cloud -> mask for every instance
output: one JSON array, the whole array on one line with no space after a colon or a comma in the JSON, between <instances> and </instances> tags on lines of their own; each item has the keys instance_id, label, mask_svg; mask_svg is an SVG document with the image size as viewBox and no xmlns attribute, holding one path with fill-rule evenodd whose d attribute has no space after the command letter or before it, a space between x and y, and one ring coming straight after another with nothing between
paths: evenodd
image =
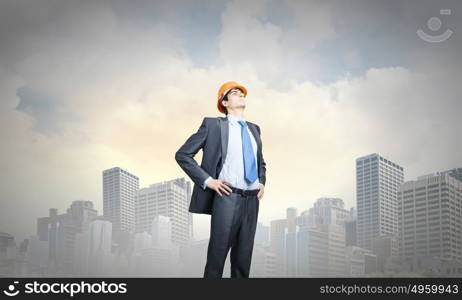
<instances>
[{"instance_id":1,"label":"cloud","mask_svg":"<svg viewBox=\"0 0 462 300\"><path fill-rule=\"evenodd\" d=\"M219 36L220 62L226 66L231 66L244 72L249 72L249 65L259 78L268 82L273 86L283 90L288 88L298 76L297 72L305 72L313 74L322 67L313 60L306 57L321 41L333 38L335 33L331 20L331 15L327 6L317 2L295 1L285 1L276 3L277 8L273 7L275 1L266 1L262 0L249 2L237 0L228 3L222 15L222 30ZM288 24L279 24L273 20L279 20L268 12L281 8L289 12L292 21Z\"/></svg>"},{"instance_id":2,"label":"cloud","mask_svg":"<svg viewBox=\"0 0 462 300\"><path fill-rule=\"evenodd\" d=\"M37 121L33 129L47 135L60 134L59 127L57 124L61 123L63 119L67 122L71 122L76 121L73 114L60 112L60 101L54 97L50 96L28 87L21 87L17 89L17 95L20 99L20 100L16 108L19 111L27 114L34 118Z\"/></svg>"}]
</instances>

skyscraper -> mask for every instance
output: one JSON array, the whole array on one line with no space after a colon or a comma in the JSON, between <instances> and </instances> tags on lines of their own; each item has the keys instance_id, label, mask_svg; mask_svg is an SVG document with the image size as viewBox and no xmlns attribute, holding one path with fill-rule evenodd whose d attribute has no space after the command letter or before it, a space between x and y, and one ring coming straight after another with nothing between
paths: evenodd
<instances>
[{"instance_id":1,"label":"skyscraper","mask_svg":"<svg viewBox=\"0 0 462 300\"><path fill-rule=\"evenodd\" d=\"M287 219L279 219L277 220L272 220L270 223L270 248L273 253L275 253L275 265L276 273L280 276L285 273L286 242L287 223Z\"/></svg>"},{"instance_id":2,"label":"skyscraper","mask_svg":"<svg viewBox=\"0 0 462 300\"><path fill-rule=\"evenodd\" d=\"M136 195L135 206L136 232L141 232L145 231L150 233L154 236L151 232L153 219L157 216L164 216L170 218L171 226L171 241L178 246L187 244L192 237L192 217L188 210L191 189L190 182L181 177L177 179L151 184L149 187L140 189Z\"/></svg>"},{"instance_id":3,"label":"skyscraper","mask_svg":"<svg viewBox=\"0 0 462 300\"><path fill-rule=\"evenodd\" d=\"M135 196L139 186L139 179L138 177L119 167L115 167L103 171L103 213L104 219L112 223L113 235L116 240L120 232L124 232L133 233L135 228Z\"/></svg>"},{"instance_id":4,"label":"skyscraper","mask_svg":"<svg viewBox=\"0 0 462 300\"><path fill-rule=\"evenodd\" d=\"M255 244L264 245L270 244L269 243L269 230L270 230L269 226L266 226L264 225L260 222L258 222L257 225L255 237Z\"/></svg>"},{"instance_id":5,"label":"skyscraper","mask_svg":"<svg viewBox=\"0 0 462 300\"><path fill-rule=\"evenodd\" d=\"M297 267L296 269L298 277L325 277L328 273L328 239L327 232L321 230L317 227L305 226L307 227L300 227L297 233Z\"/></svg>"},{"instance_id":6,"label":"skyscraper","mask_svg":"<svg viewBox=\"0 0 462 300\"><path fill-rule=\"evenodd\" d=\"M171 233L172 235L172 225L170 220L169 217L159 215L154 218L154 219L152 223L152 244L156 246L170 247L172 242Z\"/></svg>"},{"instance_id":7,"label":"skyscraper","mask_svg":"<svg viewBox=\"0 0 462 300\"><path fill-rule=\"evenodd\" d=\"M375 153L356 159L356 178L357 200L357 242L359 247L371 250L373 241L381 236L390 234L397 235L398 230L397 207L397 193L401 184L404 180L403 168L399 165Z\"/></svg>"},{"instance_id":8,"label":"skyscraper","mask_svg":"<svg viewBox=\"0 0 462 300\"><path fill-rule=\"evenodd\" d=\"M327 197L322 197L317 199L312 208L306 211L302 215L298 217L298 223L301 227L299 232L297 241L303 241L304 244L297 245L298 252L298 263L305 266L298 271L299 275L334 276L342 276L345 272L345 222L350 215L350 211L344 208L344 203L341 198ZM321 253L326 256L318 256ZM311 261L308 265L306 260ZM320 261L321 257L325 261Z\"/></svg>"},{"instance_id":9,"label":"skyscraper","mask_svg":"<svg viewBox=\"0 0 462 300\"><path fill-rule=\"evenodd\" d=\"M81 232L87 229L90 222L97 218L97 212L93 207L92 201L77 200L72 202L66 213L58 214L57 208L49 208L49 217L42 217L37 219L37 235L40 241L47 241L49 250L48 255L50 266L53 271L62 274L71 274L73 271L73 260L74 252L79 250L75 243L76 234Z\"/></svg>"},{"instance_id":10,"label":"skyscraper","mask_svg":"<svg viewBox=\"0 0 462 300\"><path fill-rule=\"evenodd\" d=\"M462 215L460 210L462 202L462 182L446 173L440 173L420 176L414 181L408 181L403 184L399 193L399 241L400 257L410 263L423 262L429 259L437 258L443 261L462 260Z\"/></svg>"},{"instance_id":11,"label":"skyscraper","mask_svg":"<svg viewBox=\"0 0 462 300\"><path fill-rule=\"evenodd\" d=\"M346 219L350 216L350 212L344 208L344 201L340 198L322 197L317 199L312 208L309 209L309 213L316 217L311 218L318 221L316 224L330 224L334 225L345 226Z\"/></svg>"},{"instance_id":12,"label":"skyscraper","mask_svg":"<svg viewBox=\"0 0 462 300\"><path fill-rule=\"evenodd\" d=\"M354 207L350 209L350 214L345 221L345 240L346 246L356 246L357 244L357 232L356 228L357 220L357 211Z\"/></svg>"},{"instance_id":13,"label":"skyscraper","mask_svg":"<svg viewBox=\"0 0 462 300\"><path fill-rule=\"evenodd\" d=\"M113 258L111 253L112 231L112 224L108 221L100 220L96 219L89 223L89 225L86 230L76 234L75 242L76 248L74 255L75 275L95 276L108 275L110 272L110 268Z\"/></svg>"}]
</instances>

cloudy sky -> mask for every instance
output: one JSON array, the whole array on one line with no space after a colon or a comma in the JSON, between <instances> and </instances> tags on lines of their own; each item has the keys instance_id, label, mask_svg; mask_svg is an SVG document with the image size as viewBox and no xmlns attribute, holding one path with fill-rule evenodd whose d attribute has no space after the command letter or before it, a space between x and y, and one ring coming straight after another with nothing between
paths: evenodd
<instances>
[{"instance_id":1,"label":"cloudy sky","mask_svg":"<svg viewBox=\"0 0 462 300\"><path fill-rule=\"evenodd\" d=\"M102 170L116 166L124 168L140 177L141 188L160 181L186 176L174 159L174 153L199 126L204 116L213 117L220 116L215 100L218 88L225 81L234 80L246 86L249 92L245 118L260 125L267 171L266 193L260 205L259 220L266 224L272 219L284 217L286 207L296 207L300 212L310 207L318 197L341 197L347 209L355 205L355 158L376 152L405 167L405 180L412 180L420 175L462 166L461 111L462 4L458 1L347 1L296 1L284 0L224 1L208 0L186 1L41 1L5 0L0 2L0 205L0 231L11 233L20 241L36 231L36 217L47 216L49 207L57 207L62 214L75 199L91 200L102 215ZM195 234L198 239L208 237L210 216L195 215ZM449 29L453 33L443 42L432 43L420 38L416 33L419 28L431 36L441 36Z\"/></svg>"}]
</instances>

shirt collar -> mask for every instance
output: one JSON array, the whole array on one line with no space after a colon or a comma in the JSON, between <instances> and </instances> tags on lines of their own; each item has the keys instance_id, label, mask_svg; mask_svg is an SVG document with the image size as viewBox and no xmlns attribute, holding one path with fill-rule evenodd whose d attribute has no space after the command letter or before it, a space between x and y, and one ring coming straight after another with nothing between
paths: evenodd
<instances>
[{"instance_id":1,"label":"shirt collar","mask_svg":"<svg viewBox=\"0 0 462 300\"><path fill-rule=\"evenodd\" d=\"M242 119L240 119L237 117L230 114L228 114L227 117L228 121L234 124L239 125L238 121L241 120L246 121Z\"/></svg>"}]
</instances>

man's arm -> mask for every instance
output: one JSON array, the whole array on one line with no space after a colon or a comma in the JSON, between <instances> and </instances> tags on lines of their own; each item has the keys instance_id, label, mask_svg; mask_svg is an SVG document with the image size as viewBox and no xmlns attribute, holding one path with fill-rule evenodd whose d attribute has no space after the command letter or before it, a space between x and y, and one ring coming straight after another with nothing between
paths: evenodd
<instances>
[{"instance_id":1,"label":"man's arm","mask_svg":"<svg viewBox=\"0 0 462 300\"><path fill-rule=\"evenodd\" d=\"M206 119L205 117L200 127L196 133L189 137L186 141L179 149L175 154L175 159L180 166L191 179L194 183L198 185L203 187L204 181L210 176L205 170L200 167L194 159L194 157L199 150L204 146L207 136L208 131Z\"/></svg>"},{"instance_id":2,"label":"man's arm","mask_svg":"<svg viewBox=\"0 0 462 300\"><path fill-rule=\"evenodd\" d=\"M260 183L264 185L265 185L266 181L266 164L263 157L263 148L261 145L261 151L262 155L261 160L261 171L260 178L261 176ZM258 133L259 131L260 138L261 140L261 131L259 126L257 124Z\"/></svg>"}]
</instances>

